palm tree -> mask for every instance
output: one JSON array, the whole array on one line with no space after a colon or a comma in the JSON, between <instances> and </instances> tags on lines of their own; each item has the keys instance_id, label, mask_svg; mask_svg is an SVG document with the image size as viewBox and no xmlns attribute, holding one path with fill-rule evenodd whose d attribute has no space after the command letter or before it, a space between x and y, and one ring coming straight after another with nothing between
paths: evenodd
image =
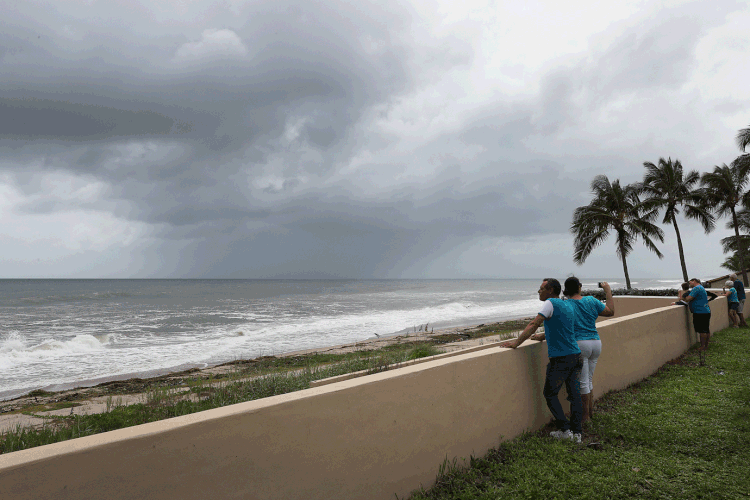
<instances>
[{"instance_id":1,"label":"palm tree","mask_svg":"<svg viewBox=\"0 0 750 500\"><path fill-rule=\"evenodd\" d=\"M745 249L750 248L750 210L745 209L737 211L736 215L738 227L741 234L738 241L737 236L731 236L720 239L724 253L731 255L726 259L722 267L729 269L729 265L735 265L729 270L737 272L742 270L740 263L740 257L741 249ZM734 229L731 219L726 225L726 229Z\"/></svg>"},{"instance_id":2,"label":"palm tree","mask_svg":"<svg viewBox=\"0 0 750 500\"><path fill-rule=\"evenodd\" d=\"M645 209L665 210L663 224L671 223L676 233L679 254L684 282L689 280L686 267L683 246L676 216L680 213L679 207L683 208L685 217L699 221L707 235L715 228L715 218L705 206L705 197L701 191L693 188L700 181L700 174L694 170L684 173L683 168L679 160L672 161L671 157L667 160L659 158L658 166L650 162L644 162L646 173L641 187L647 198L644 202Z\"/></svg>"},{"instance_id":3,"label":"palm tree","mask_svg":"<svg viewBox=\"0 0 750 500\"><path fill-rule=\"evenodd\" d=\"M744 129L740 129L736 137L738 147L744 154L736 158L733 162L735 166L739 166L743 168L747 167L750 168L750 154L745 152L746 147L750 146L750 127Z\"/></svg>"},{"instance_id":4,"label":"palm tree","mask_svg":"<svg viewBox=\"0 0 750 500\"><path fill-rule=\"evenodd\" d=\"M742 268L739 259L739 254L735 253L725 258L725 261L720 266L728 270L733 273L737 273L737 269Z\"/></svg>"},{"instance_id":5,"label":"palm tree","mask_svg":"<svg viewBox=\"0 0 750 500\"><path fill-rule=\"evenodd\" d=\"M747 146L750 146L750 126L747 128L739 130L736 138L739 149L744 152Z\"/></svg>"},{"instance_id":6,"label":"palm tree","mask_svg":"<svg viewBox=\"0 0 750 500\"><path fill-rule=\"evenodd\" d=\"M638 238L642 239L644 244L660 258L664 257L651 239L655 238L663 242L664 232L652 222L658 216L658 211L654 209L649 210L638 200L641 187L638 183L622 187L618 179L611 183L605 174L594 177L590 186L594 197L589 205L578 207L574 213L571 230L575 237L575 246L574 261L579 265L583 264L594 249L607 239L611 230L615 232L616 253L622 262L627 288L631 288L626 259Z\"/></svg>"},{"instance_id":7,"label":"palm tree","mask_svg":"<svg viewBox=\"0 0 750 500\"><path fill-rule=\"evenodd\" d=\"M701 178L701 184L704 188L707 202L712 205L715 212L720 218L731 214L731 226L734 230L736 241L740 244L739 223L736 207L741 205L746 207L750 206L750 193L745 190L749 182L750 162L739 161L741 157L728 166L724 163L721 167L716 165L713 172L704 173ZM739 261L744 282L748 283L745 261L745 248L738 248Z\"/></svg>"}]
</instances>

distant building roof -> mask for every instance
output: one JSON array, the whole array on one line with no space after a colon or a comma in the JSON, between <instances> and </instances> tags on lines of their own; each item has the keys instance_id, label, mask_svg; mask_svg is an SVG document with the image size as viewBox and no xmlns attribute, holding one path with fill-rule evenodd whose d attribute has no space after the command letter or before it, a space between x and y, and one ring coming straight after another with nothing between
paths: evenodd
<instances>
[{"instance_id":1,"label":"distant building roof","mask_svg":"<svg viewBox=\"0 0 750 500\"><path fill-rule=\"evenodd\" d=\"M710 284L708 285L712 285L715 283L723 283L728 280L730 275L732 274L736 274L741 281L742 279L742 271L735 271L737 272L730 273L726 275L711 279L705 281ZM749 268L745 270L747 271L746 272L750 273L750 268ZM749 284L744 282L745 286Z\"/></svg>"}]
</instances>

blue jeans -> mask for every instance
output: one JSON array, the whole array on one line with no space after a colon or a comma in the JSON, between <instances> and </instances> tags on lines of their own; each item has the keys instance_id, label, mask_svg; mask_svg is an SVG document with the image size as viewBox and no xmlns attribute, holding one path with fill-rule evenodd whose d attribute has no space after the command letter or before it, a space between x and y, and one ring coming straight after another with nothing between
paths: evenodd
<instances>
[{"instance_id":1,"label":"blue jeans","mask_svg":"<svg viewBox=\"0 0 750 500\"><path fill-rule=\"evenodd\" d=\"M581 433L583 409L580 388L580 375L583 364L581 354L571 354L569 355L549 358L549 363L547 367L545 384L543 393L548 407L552 414L558 430L570 430L574 433ZM558 398L558 394L564 383L565 385L571 407L571 420L568 420Z\"/></svg>"}]
</instances>

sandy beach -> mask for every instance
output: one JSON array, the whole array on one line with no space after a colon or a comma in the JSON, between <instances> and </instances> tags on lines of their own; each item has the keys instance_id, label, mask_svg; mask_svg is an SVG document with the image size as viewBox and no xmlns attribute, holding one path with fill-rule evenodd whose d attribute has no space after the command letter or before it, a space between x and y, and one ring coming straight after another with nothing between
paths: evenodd
<instances>
[{"instance_id":1,"label":"sandy beach","mask_svg":"<svg viewBox=\"0 0 750 500\"><path fill-rule=\"evenodd\" d=\"M220 383L232 374L237 374L238 365L251 364L257 360L236 360L202 369L197 368L148 378L130 378L105 382L91 387L82 387L59 392L33 391L26 395L0 402L0 434L19 427L41 427L49 418L88 414L103 413L113 406L131 405L146 402L146 392L156 387L179 391L184 387L187 392L187 380L215 380ZM397 344L434 344L440 352L450 352L501 341L518 334L532 318L522 318L494 323L449 328L431 331L419 331L401 335L381 336L352 343L320 348L288 352L275 357L280 358L313 356L317 354L344 354L359 351L375 351Z\"/></svg>"}]
</instances>

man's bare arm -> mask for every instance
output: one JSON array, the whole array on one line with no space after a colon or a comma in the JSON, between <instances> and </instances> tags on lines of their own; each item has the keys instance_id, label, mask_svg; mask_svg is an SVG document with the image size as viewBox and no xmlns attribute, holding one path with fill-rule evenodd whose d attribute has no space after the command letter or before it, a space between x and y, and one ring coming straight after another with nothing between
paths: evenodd
<instances>
[{"instance_id":1,"label":"man's bare arm","mask_svg":"<svg viewBox=\"0 0 750 500\"><path fill-rule=\"evenodd\" d=\"M535 333L536 330L543 324L544 318L542 315L538 314L527 326L518 338L509 340L500 344L501 347L511 348L515 349Z\"/></svg>"}]
</instances>

